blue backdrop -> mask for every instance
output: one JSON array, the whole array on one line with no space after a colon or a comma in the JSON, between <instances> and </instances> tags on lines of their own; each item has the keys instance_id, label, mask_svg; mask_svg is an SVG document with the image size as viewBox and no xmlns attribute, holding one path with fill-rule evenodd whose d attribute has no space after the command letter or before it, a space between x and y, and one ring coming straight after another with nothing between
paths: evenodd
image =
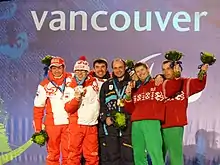
<instances>
[{"instance_id":1,"label":"blue backdrop","mask_svg":"<svg viewBox=\"0 0 220 165\"><path fill-rule=\"evenodd\" d=\"M4 103L4 110L0 110L0 151L2 155L0 157L0 164L2 159L6 160L4 155L10 156L16 148L20 148L19 152L14 155L20 155L7 164L11 165L15 164L22 165L30 164L34 165L44 164L46 155L45 148L41 148L28 142L33 132L32 125L32 113L33 101L37 85L43 77L43 66L40 61L42 57L48 54L62 56L66 61L68 71L72 71L73 65L79 56L86 55L90 63L97 57L104 57L110 61L116 57L122 57L126 59L142 60L147 62L152 67L152 74L160 73L160 64L164 58L163 53L168 50L172 49L176 49L184 53L183 64L184 68L183 75L188 77L196 76L197 68L200 63L199 54L202 51L208 51L214 53L218 57L220 52L219 48L220 34L220 19L218 16L220 13L220 2L216 0L211 2L204 0L196 0L192 1L188 0L182 1L171 0L167 1L159 0L150 1L142 0L67 0L35 1L19 0L15 1L0 2L0 71L1 75L0 92L0 96ZM219 75L217 71L219 65L218 60L215 65L210 68L207 86L203 92L191 97L188 111L189 121L189 125L185 128L184 145L186 164L202 164L216 165L220 163L219 159L220 153L220 125L218 100L220 100ZM27 142L26 148L22 149L21 146Z\"/></svg>"}]
</instances>

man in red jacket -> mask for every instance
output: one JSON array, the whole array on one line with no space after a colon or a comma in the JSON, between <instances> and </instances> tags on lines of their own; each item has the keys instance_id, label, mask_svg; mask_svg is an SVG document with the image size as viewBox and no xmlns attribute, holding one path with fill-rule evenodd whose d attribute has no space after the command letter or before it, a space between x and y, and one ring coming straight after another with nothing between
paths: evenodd
<instances>
[{"instance_id":1,"label":"man in red jacket","mask_svg":"<svg viewBox=\"0 0 220 165\"><path fill-rule=\"evenodd\" d=\"M205 88L206 82L206 74L201 82L198 78L181 78L182 82L182 90L176 97L171 99L167 99L166 104L166 111L165 120L162 125L163 148L164 156L164 160L168 150L170 158L171 164L172 165L182 165L184 164L183 159L183 149L182 145L183 139L183 133L184 129L183 126L187 125L187 114L188 98L192 95L201 91ZM164 61L162 65L163 74L165 78L165 79L170 80L174 79L174 70L171 66L172 61ZM206 73L208 69L208 64L206 64L201 67L201 70L204 70Z\"/></svg>"},{"instance_id":2,"label":"man in red jacket","mask_svg":"<svg viewBox=\"0 0 220 165\"><path fill-rule=\"evenodd\" d=\"M48 73L48 77L43 80L38 86L37 94L34 100L33 117L33 121L35 132L39 132L42 130L42 126L44 115L45 117L44 123L45 125L45 129L49 137L47 144L47 149L48 155L46 159L46 165L60 165L60 150L62 153L62 165L67 165L68 149L68 126L69 122L68 119L68 115L64 108L64 94L66 90L67 85L71 80L71 75L65 71L65 64L64 60L60 57L53 57ZM45 116L44 113L45 109L46 111Z\"/></svg>"},{"instance_id":3,"label":"man in red jacket","mask_svg":"<svg viewBox=\"0 0 220 165\"><path fill-rule=\"evenodd\" d=\"M146 149L152 160L152 165L164 165L162 149L161 124L160 121L164 121L165 113L165 105L164 100L174 95L180 90L181 86L181 80L177 79L172 81L168 80L164 81L164 83L158 86L155 85L155 81L151 77L149 71L149 67L143 63L135 63L135 71L137 75L141 82L139 87L133 91L131 86L128 85L126 91L125 110L131 114L132 128L132 143L134 154L135 165L143 165L147 164ZM174 67L178 72L178 64Z\"/></svg>"},{"instance_id":4,"label":"man in red jacket","mask_svg":"<svg viewBox=\"0 0 220 165\"><path fill-rule=\"evenodd\" d=\"M99 89L97 79L88 74L90 70L89 63L83 55L74 65L74 77L69 85L66 89L65 101L66 101L65 105L65 109L69 115L69 138L68 142L69 146L68 161L67 165L78 165L82 163L80 163L82 154L86 161L86 165L99 165L98 146L98 132L97 128L99 112L100 107L99 98Z\"/></svg>"}]
</instances>

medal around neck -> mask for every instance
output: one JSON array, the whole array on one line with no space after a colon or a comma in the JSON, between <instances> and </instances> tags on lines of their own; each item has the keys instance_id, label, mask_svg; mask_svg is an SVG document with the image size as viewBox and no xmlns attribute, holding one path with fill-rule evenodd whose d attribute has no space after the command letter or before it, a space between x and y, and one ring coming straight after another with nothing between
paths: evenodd
<instances>
[{"instance_id":1,"label":"medal around neck","mask_svg":"<svg viewBox=\"0 0 220 165\"><path fill-rule=\"evenodd\" d=\"M123 99L118 99L117 102L117 106L122 107L126 106L125 105L125 100Z\"/></svg>"},{"instance_id":2,"label":"medal around neck","mask_svg":"<svg viewBox=\"0 0 220 165\"><path fill-rule=\"evenodd\" d=\"M84 93L83 86L81 85L79 85L78 84L77 89L81 94Z\"/></svg>"}]
</instances>

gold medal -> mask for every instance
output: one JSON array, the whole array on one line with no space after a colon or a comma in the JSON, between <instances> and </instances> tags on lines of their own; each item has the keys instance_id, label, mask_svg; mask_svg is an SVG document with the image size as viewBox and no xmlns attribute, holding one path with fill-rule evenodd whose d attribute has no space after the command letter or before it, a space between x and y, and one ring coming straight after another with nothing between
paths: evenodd
<instances>
[{"instance_id":1,"label":"gold medal","mask_svg":"<svg viewBox=\"0 0 220 165\"><path fill-rule=\"evenodd\" d=\"M120 107L124 107L125 106L124 99L121 99L120 106Z\"/></svg>"},{"instance_id":2,"label":"gold medal","mask_svg":"<svg viewBox=\"0 0 220 165\"><path fill-rule=\"evenodd\" d=\"M117 106L120 106L120 99L118 99L117 102Z\"/></svg>"},{"instance_id":3,"label":"gold medal","mask_svg":"<svg viewBox=\"0 0 220 165\"><path fill-rule=\"evenodd\" d=\"M117 105L120 107L124 107L125 103L124 105L124 99L118 99L117 101Z\"/></svg>"}]
</instances>

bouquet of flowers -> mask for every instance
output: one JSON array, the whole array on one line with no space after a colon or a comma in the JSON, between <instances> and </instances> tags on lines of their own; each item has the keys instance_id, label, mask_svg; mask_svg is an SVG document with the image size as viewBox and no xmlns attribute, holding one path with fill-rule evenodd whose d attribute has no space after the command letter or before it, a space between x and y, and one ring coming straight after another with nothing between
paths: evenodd
<instances>
[{"instance_id":1,"label":"bouquet of flowers","mask_svg":"<svg viewBox=\"0 0 220 165\"><path fill-rule=\"evenodd\" d=\"M125 129L127 125L127 121L126 114L122 112L119 112L115 110L113 112L112 110L111 116L112 122L113 120L114 125L116 128L121 130Z\"/></svg>"},{"instance_id":2,"label":"bouquet of flowers","mask_svg":"<svg viewBox=\"0 0 220 165\"><path fill-rule=\"evenodd\" d=\"M205 64L207 64L211 66L212 65L216 62L216 57L214 56L215 55L208 52L201 52L200 55L200 59L203 64L199 65L199 67L198 67L200 70L198 74L198 78L199 80L203 80L203 78L206 73L206 71L202 70L201 71L201 67Z\"/></svg>"},{"instance_id":3,"label":"bouquet of flowers","mask_svg":"<svg viewBox=\"0 0 220 165\"><path fill-rule=\"evenodd\" d=\"M128 72L131 78L131 81L128 83L131 84L135 89L136 85L136 81L137 83L139 79L135 73L134 66L135 65L133 60L126 60L126 72Z\"/></svg>"},{"instance_id":4,"label":"bouquet of flowers","mask_svg":"<svg viewBox=\"0 0 220 165\"><path fill-rule=\"evenodd\" d=\"M44 130L39 131L41 132L35 133L32 135L32 141L37 144L41 146L40 147L44 146L48 140L48 135L46 131Z\"/></svg>"},{"instance_id":5,"label":"bouquet of flowers","mask_svg":"<svg viewBox=\"0 0 220 165\"><path fill-rule=\"evenodd\" d=\"M51 64L51 59L52 61L53 56L48 55L44 57L41 61L42 64L46 65L44 68L44 72L45 70L44 74L45 78L47 76L50 64Z\"/></svg>"},{"instance_id":6,"label":"bouquet of flowers","mask_svg":"<svg viewBox=\"0 0 220 165\"><path fill-rule=\"evenodd\" d=\"M135 73L134 68L134 61L132 60L127 60L125 61L126 65L126 70L129 74L131 76Z\"/></svg>"},{"instance_id":7,"label":"bouquet of flowers","mask_svg":"<svg viewBox=\"0 0 220 165\"><path fill-rule=\"evenodd\" d=\"M179 52L174 50L175 51L169 51L165 53L165 58L170 61L172 61L171 66L171 68L173 68L175 64L179 64L180 68L181 67L181 71L183 70L182 66L181 66L182 62L180 61L183 56L183 53ZM181 73L181 72L175 72L174 75L175 73L175 77L180 77Z\"/></svg>"},{"instance_id":8,"label":"bouquet of flowers","mask_svg":"<svg viewBox=\"0 0 220 165\"><path fill-rule=\"evenodd\" d=\"M174 61L179 61L183 56L184 55L180 52L176 51L169 51L165 53L165 57L167 60Z\"/></svg>"}]
</instances>

